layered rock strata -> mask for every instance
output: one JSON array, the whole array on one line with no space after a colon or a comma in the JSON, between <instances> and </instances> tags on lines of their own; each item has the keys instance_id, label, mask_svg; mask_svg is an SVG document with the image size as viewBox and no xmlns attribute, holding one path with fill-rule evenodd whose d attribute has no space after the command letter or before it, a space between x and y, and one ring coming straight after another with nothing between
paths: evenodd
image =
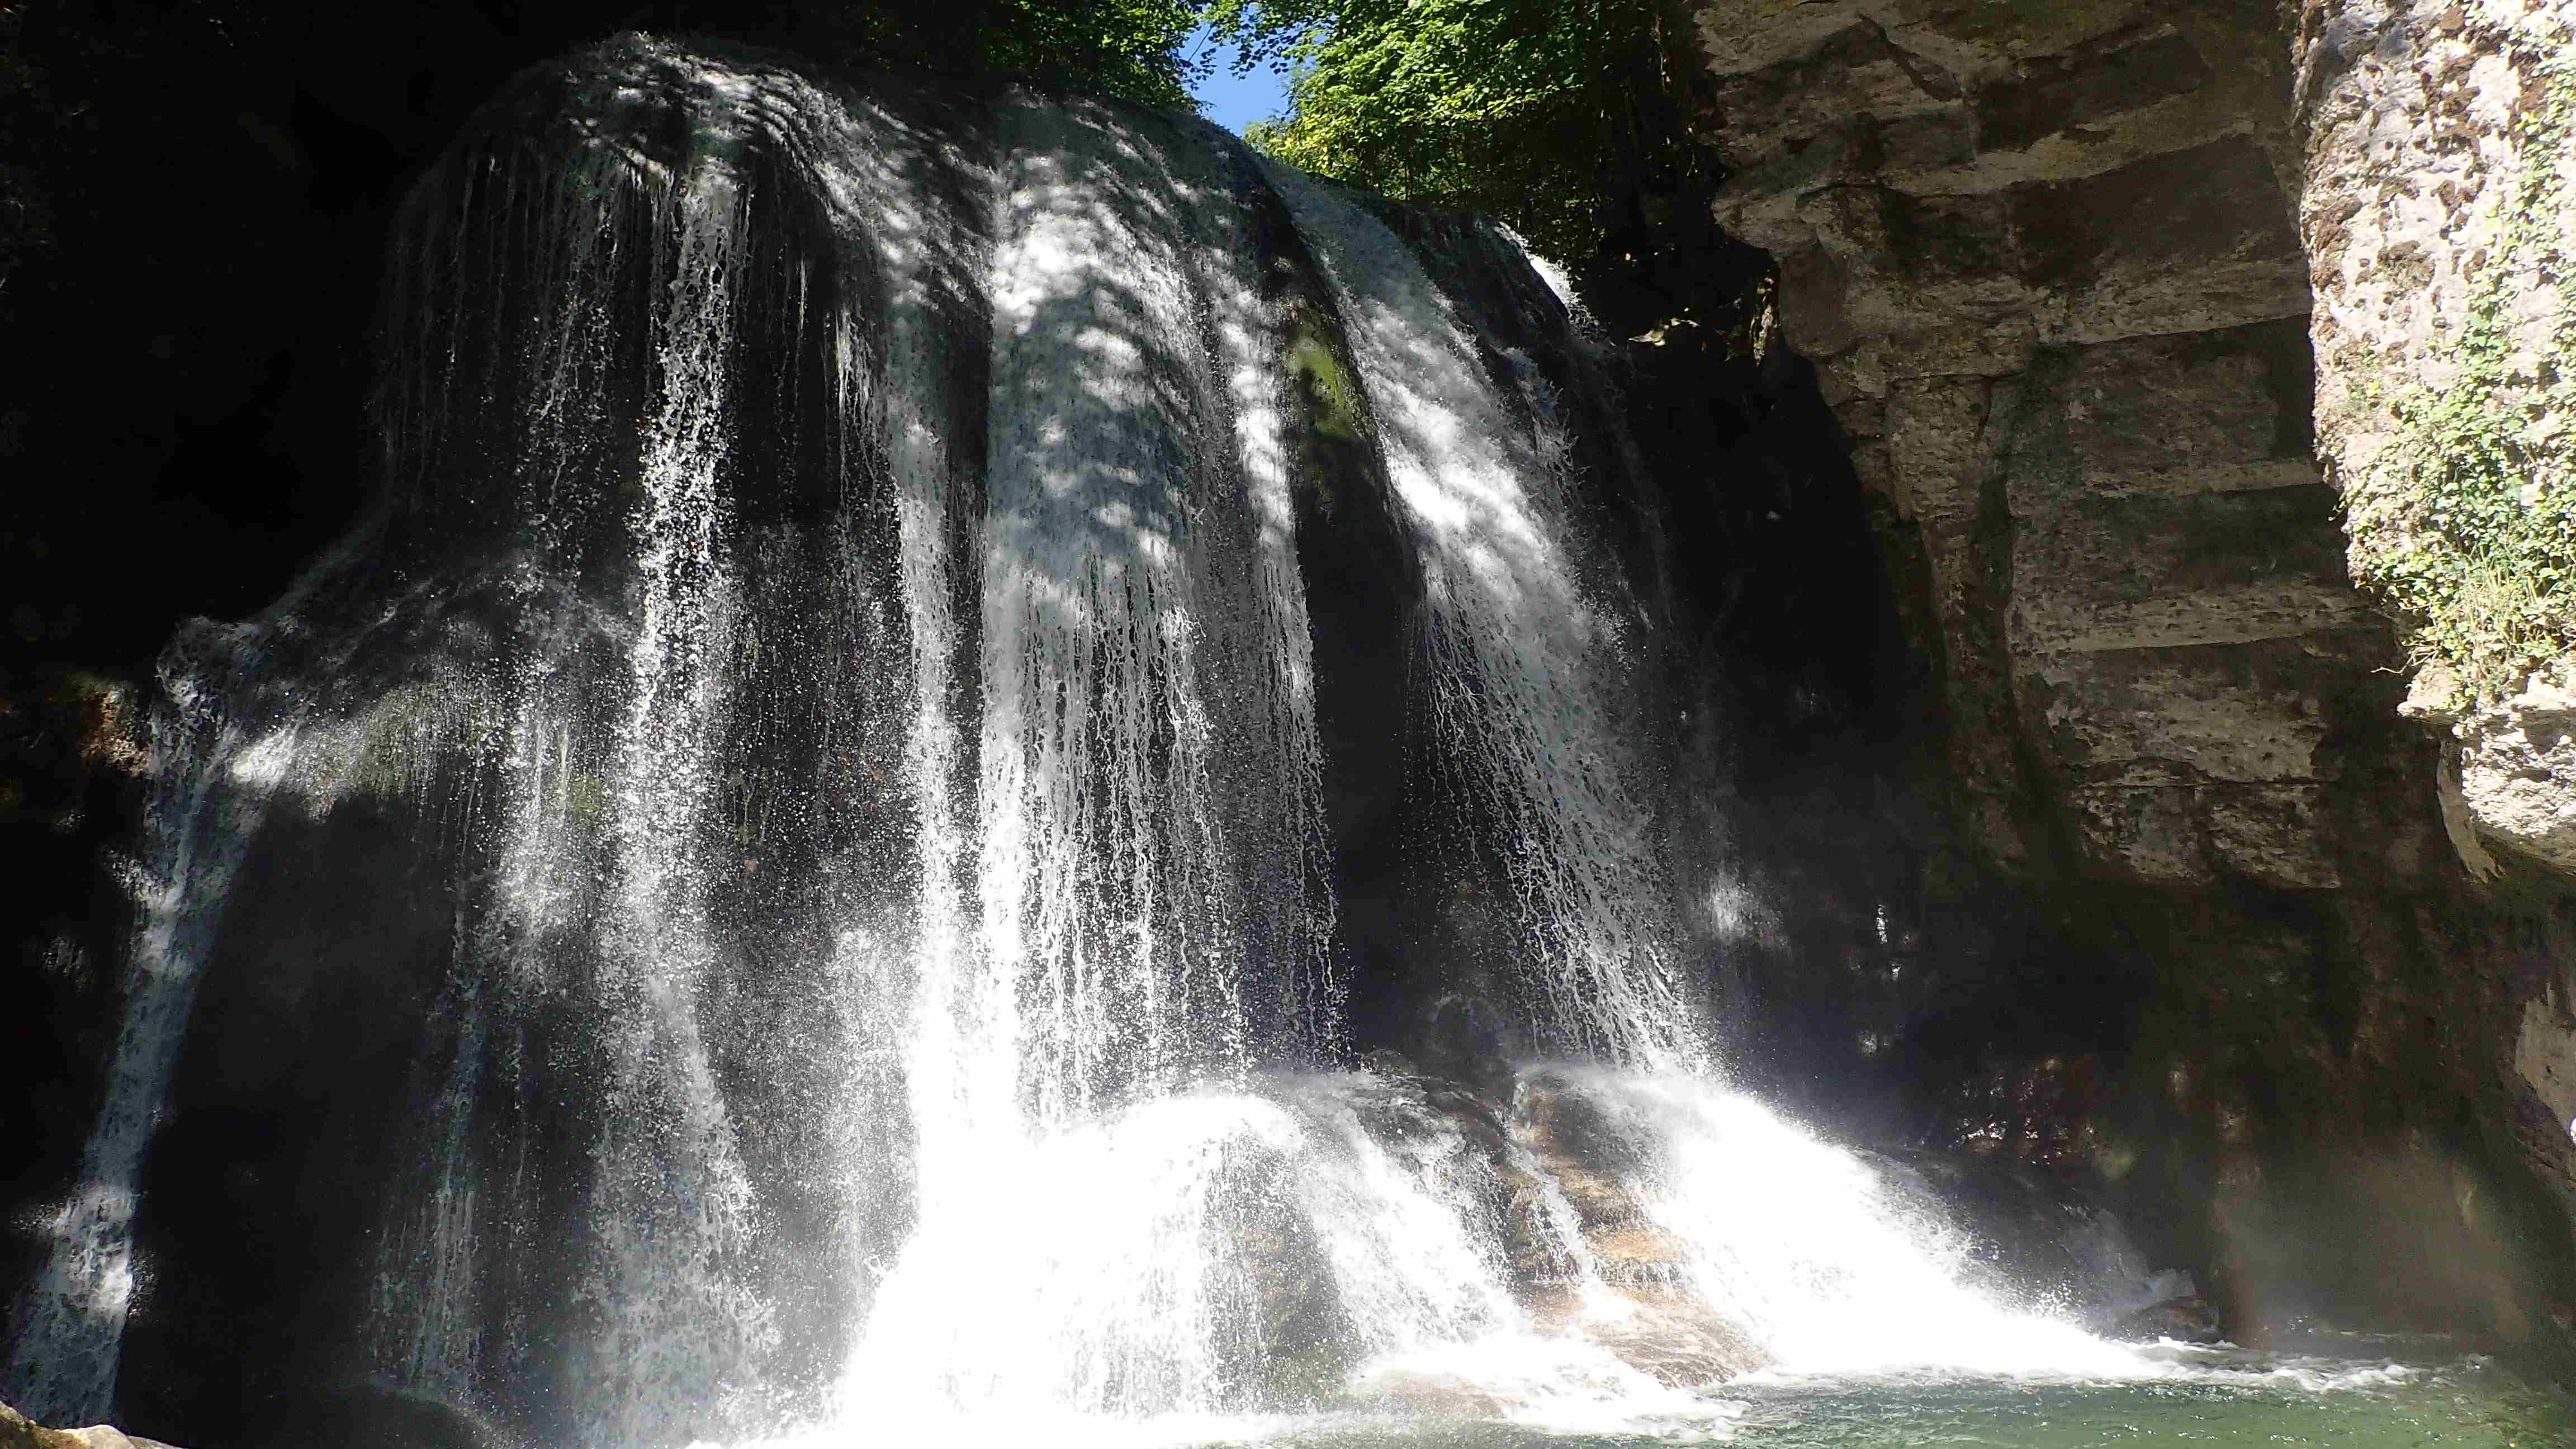
<instances>
[{"instance_id":1,"label":"layered rock strata","mask_svg":"<svg viewBox=\"0 0 2576 1449\"><path fill-rule=\"evenodd\" d=\"M2294 54L2286 12L2247 0L2029 4L2003 0L1722 0L1690 6L1695 129L1726 167L1711 206L1719 224L1775 258L1778 338L1813 363L1870 504L1884 569L1913 600L1909 630L1940 695L1947 778L1930 782L1958 845L1928 845L1914 892L1892 894L1843 971L1769 983L1772 1001L1836 993L1884 1002L1844 1059L1814 1064L1960 1104L1939 1130L2090 1173L2168 1219L2237 1330L2326 1307L2548 1336L2575 1198L2576 1053L2554 1045L2576 984L2543 985L2576 951L2576 913L2547 894L2503 900L2477 883L2498 828L2470 769L2440 773L2432 740L2402 720L2405 651L2374 597L2353 586L2330 463L2351 427L2331 372L2321 402L2309 338L2322 138L2315 43ZM2352 1242L2403 1223L2424 1224L2441 1270L2373 1276ZM2548 741L2518 734L2526 796ZM2329 185L2404 197L2408 185L2385 175ZM2012 960L1998 919L2038 920Z\"/></svg>"},{"instance_id":2,"label":"layered rock strata","mask_svg":"<svg viewBox=\"0 0 2576 1449\"><path fill-rule=\"evenodd\" d=\"M1858 0L1834 5L1715 5L1697 15L1712 85L1704 125L1731 165L1715 204L1720 222L1779 259L1778 324L1788 344L1815 361L1865 486L1885 501L1927 571L1946 674L1957 766L1986 846L2008 863L2046 852L2032 816L2053 814L2090 868L2140 881L2209 883L2228 876L2292 888L2333 887L2343 874L2319 828L2320 794L2342 771L2327 738L2344 681L2387 657L2386 635L2344 576L2333 502L2309 457L2305 263L2292 220L2297 178L2281 76L2254 61L2279 49L2266 28L2210 9L2117 3L1988 10Z\"/></svg>"}]
</instances>

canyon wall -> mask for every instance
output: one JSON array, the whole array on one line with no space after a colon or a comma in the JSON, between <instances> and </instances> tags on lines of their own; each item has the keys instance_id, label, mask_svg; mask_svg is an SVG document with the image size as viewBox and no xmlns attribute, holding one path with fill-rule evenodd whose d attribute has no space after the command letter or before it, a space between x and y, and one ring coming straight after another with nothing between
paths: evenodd
<instances>
[{"instance_id":1,"label":"canyon wall","mask_svg":"<svg viewBox=\"0 0 2576 1449\"><path fill-rule=\"evenodd\" d=\"M2301 226L2312 268L2319 455L2348 501L2354 572L2392 595L2417 627L2415 688L2405 708L2443 735L2443 781L2466 859L2481 877L2501 873L2491 849L2576 877L2576 546L2576 298L2563 278L2576 225L2576 4L2525 0L2413 7L2362 0L2310 0L2298 14L2296 98L2307 147Z\"/></svg>"},{"instance_id":2,"label":"canyon wall","mask_svg":"<svg viewBox=\"0 0 2576 1449\"><path fill-rule=\"evenodd\" d=\"M2486 801L2513 794L2527 822L2561 699L2526 694L2441 741L2409 715L2405 637L2383 595L2355 585L2337 489L2345 459L2372 436L2336 358L2366 349L2400 371L2414 364L2385 338L2434 335L2438 294L2404 290L2361 262L2376 224L2424 267L2471 268L2476 236L2426 229L2455 186L2391 147L2509 154L2510 99L2463 112L2425 72L2346 58L2411 37L2451 47L2422 62L2454 81L2511 68L2436 9L2367 34L2343 5L2292 15L2266 3L1729 0L1690 7L1682 78L1696 135L1723 159L1715 221L1775 259L1778 338L1816 366L1939 707L1948 769L1928 784L1950 824L1922 849L1912 952L1869 955L1867 971L1921 968L1852 1052L1918 1057L1913 1090L1951 1105L1935 1136L2071 1165L2177 1225L2172 1250L2199 1263L2242 1326L2337 1309L2484 1322L2517 1339L2551 1338L2576 1187L2576 1058L2566 1047L2576 923L2545 846ZM2381 1275L2353 1247L2415 1218L2454 1244L2442 1269ZM1998 902L2056 927L2006 962L1989 926ZM1984 1003L2083 1001L2088 1029L2026 1025ZM2510 734L2518 785L2484 785L2481 750ZM1775 1000L1849 991L1829 970L1769 987ZM1933 1038L1964 1013L1987 1032L1964 1051ZM2498 866L2499 834L2543 864Z\"/></svg>"},{"instance_id":3,"label":"canyon wall","mask_svg":"<svg viewBox=\"0 0 2576 1449\"><path fill-rule=\"evenodd\" d=\"M2565 278L2576 226L2576 7L2559 0L2404 6L2360 0L2308 0L2295 19L2296 100L2306 145L2301 221L2313 286L2319 456L2348 501L2354 572L2398 597L2420 627L2406 712L2437 735L2439 796L2451 837L2471 874L2508 890L2534 874L2576 877L2576 657L2569 621L2576 599L2576 298ZM2576 1134L2576 957L2553 956L2506 1039L2514 1075L2546 1108L2547 1163L2568 1180L2559 1122Z\"/></svg>"}]
</instances>

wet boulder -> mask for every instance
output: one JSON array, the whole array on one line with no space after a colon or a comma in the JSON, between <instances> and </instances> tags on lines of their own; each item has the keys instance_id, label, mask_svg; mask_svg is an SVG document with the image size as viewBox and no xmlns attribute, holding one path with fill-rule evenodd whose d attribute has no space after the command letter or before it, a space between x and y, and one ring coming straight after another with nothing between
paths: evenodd
<instances>
[{"instance_id":1,"label":"wet boulder","mask_svg":"<svg viewBox=\"0 0 2576 1449\"><path fill-rule=\"evenodd\" d=\"M1685 1280L1687 1248L1654 1220L1642 1191L1652 1180L1653 1164L1639 1144L1621 1131L1563 1073L1541 1069L1522 1076L1512 1112L1511 1131L1537 1169L1553 1183L1572 1212L1604 1283L1626 1294L1663 1299L1674 1294Z\"/></svg>"},{"instance_id":2,"label":"wet boulder","mask_svg":"<svg viewBox=\"0 0 2576 1449\"><path fill-rule=\"evenodd\" d=\"M1221 1199L1211 1220L1223 1228L1210 1239L1220 1256L1210 1286L1221 1297L1234 1299L1216 1316L1237 1330L1218 1346L1223 1375L1264 1408L1292 1408L1331 1396L1357 1364L1347 1322L1328 1257L1312 1225L1297 1210L1285 1177L1295 1166L1276 1153L1248 1153L1234 1163L1218 1190Z\"/></svg>"}]
</instances>

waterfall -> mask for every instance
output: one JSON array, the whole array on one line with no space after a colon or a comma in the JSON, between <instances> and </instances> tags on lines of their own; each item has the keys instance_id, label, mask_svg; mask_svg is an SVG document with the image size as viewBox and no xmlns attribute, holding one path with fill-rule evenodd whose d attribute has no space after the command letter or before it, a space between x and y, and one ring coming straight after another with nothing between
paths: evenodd
<instances>
[{"instance_id":1,"label":"waterfall","mask_svg":"<svg viewBox=\"0 0 2576 1449\"><path fill-rule=\"evenodd\" d=\"M121 1026L99 1115L83 1154L79 1185L49 1227L51 1256L14 1307L5 1378L12 1402L54 1419L98 1419L114 1395L119 1338L135 1288L132 1237L143 1163L157 1109L174 1070L217 910L284 761L294 751L291 731L263 737L221 712L226 693L256 660L245 634L207 632L181 642L164 671L165 706L152 717L151 773L158 787L146 818L144 850L128 878L141 910Z\"/></svg>"},{"instance_id":2,"label":"waterfall","mask_svg":"<svg viewBox=\"0 0 2576 1449\"><path fill-rule=\"evenodd\" d=\"M1241 1072L1264 1019L1328 1029L1329 1000L1301 1001L1316 929L1274 905L1299 898L1311 850L1318 766L1292 542L1285 535L1274 408L1249 357L1261 320L1244 267L1250 239L1223 224L1230 201L1206 180L1172 175L1172 146L1145 132L1062 108L1012 105L1000 115L989 462L983 591L982 931L993 1012L977 1050L1015 1065L1036 1124L1062 1127L1120 1096L1160 1095L1193 1078ZM1278 976L1277 1001L1255 1004L1256 970Z\"/></svg>"},{"instance_id":3,"label":"waterfall","mask_svg":"<svg viewBox=\"0 0 2576 1449\"><path fill-rule=\"evenodd\" d=\"M2045 1333L1964 1297L1917 1229L1839 1202L1841 1159L1711 1085L1709 1021L1656 836L1651 601L1601 535L1599 498L1625 457L1594 425L1614 410L1563 300L1506 236L1467 223L1407 234L1361 197L1275 167L1207 124L1103 104L848 90L776 64L630 36L523 79L417 187L399 222L386 331L384 508L303 590L248 627L193 634L169 662L125 1024L78 1191L51 1227L52 1261L20 1301L2 1394L50 1418L105 1418L136 1277L135 1195L157 1124L238 1086L221 1060L182 1067L189 1032L240 1031L278 955L419 1005L383 1099L315 1118L309 1153L348 1174L365 1268L316 1279L313 1319L358 1329L298 1361L484 1411L543 1441L634 1447L882 1421L1044 1425L1513 1393L1516 1402L1662 1404L1674 1380L1818 1350L1853 1313L1878 1320L1868 1354L1900 1360L1971 1315L1986 1340ZM1596 1114L1652 1168L1636 1189L1682 1265L1643 1286L1502 1108L1407 1066L1354 1064L1351 964L1421 949L1418 969L1547 1056L1587 1060ZM1435 762L1380 811L1475 869L1404 877L1423 896L1499 883L1483 936L1370 939L1337 899L1333 796L1379 757ZM1323 516L1418 572L1419 609L1375 623L1409 647L1391 739L1329 740L1316 619L1349 538L1300 531ZM361 847L395 863L352 885L327 872ZM1777 1171L1797 1193L1765 1200L1730 1174ZM1687 1318L1691 1353L1629 1351Z\"/></svg>"},{"instance_id":4,"label":"waterfall","mask_svg":"<svg viewBox=\"0 0 2576 1449\"><path fill-rule=\"evenodd\" d=\"M1429 581L1428 686L1440 749L1483 773L1477 784L1505 822L1504 855L1529 935L1525 973L1536 978L1540 1039L1555 1051L1594 1052L1650 1071L1697 1065L1704 1051L1666 940L1669 890L1658 880L1631 756L1616 713L1620 632L1616 618L1582 588L1587 564L1571 522L1572 445L1558 416L1514 410L1495 386L1457 312L1411 249L1353 199L1279 167L1268 169L1333 283L1381 433L1380 446L1393 485L1422 542Z\"/></svg>"}]
</instances>

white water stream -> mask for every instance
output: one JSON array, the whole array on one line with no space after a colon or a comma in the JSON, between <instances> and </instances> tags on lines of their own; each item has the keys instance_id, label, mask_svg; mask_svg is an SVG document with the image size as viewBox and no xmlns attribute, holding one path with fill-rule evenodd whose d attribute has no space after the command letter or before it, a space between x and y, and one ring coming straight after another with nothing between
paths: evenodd
<instances>
[{"instance_id":1,"label":"white water stream","mask_svg":"<svg viewBox=\"0 0 2576 1449\"><path fill-rule=\"evenodd\" d=\"M253 741L254 729L222 713L223 698L254 662L243 632L207 632L202 651L174 651L164 681L172 705L154 718L152 769L162 783L147 817L143 855L126 873L140 917L126 989L128 1003L99 1116L83 1154L80 1184L49 1225L50 1257L13 1306L4 1384L12 1401L49 1406L105 1406L114 1395L118 1344L137 1284L131 1244L144 1162L161 1097L173 1073L220 903L276 782L272 766L292 756L291 733Z\"/></svg>"}]
</instances>

